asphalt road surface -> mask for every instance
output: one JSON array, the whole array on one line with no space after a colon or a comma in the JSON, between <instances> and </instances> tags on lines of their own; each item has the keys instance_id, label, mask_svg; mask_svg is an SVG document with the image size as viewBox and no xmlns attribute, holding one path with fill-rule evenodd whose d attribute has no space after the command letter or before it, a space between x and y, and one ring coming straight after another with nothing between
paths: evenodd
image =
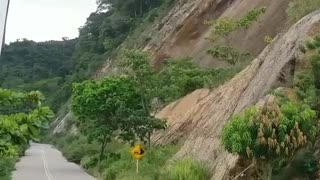
<instances>
[{"instance_id":1,"label":"asphalt road surface","mask_svg":"<svg viewBox=\"0 0 320 180\"><path fill-rule=\"evenodd\" d=\"M37 144L32 143L30 149L26 151L26 156L22 158L16 165L16 171L13 172L13 180L96 180L86 173L82 168L75 164L67 161L58 150L49 145Z\"/></svg>"}]
</instances>

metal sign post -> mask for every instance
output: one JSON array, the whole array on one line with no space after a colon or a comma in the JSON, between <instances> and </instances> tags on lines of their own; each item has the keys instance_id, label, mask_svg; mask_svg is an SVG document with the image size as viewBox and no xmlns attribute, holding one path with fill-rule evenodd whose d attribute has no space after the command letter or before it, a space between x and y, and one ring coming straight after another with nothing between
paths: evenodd
<instances>
[{"instance_id":1,"label":"metal sign post","mask_svg":"<svg viewBox=\"0 0 320 180\"><path fill-rule=\"evenodd\" d=\"M139 145L135 146L132 150L131 153L136 160L136 172L138 175L139 171L139 162L144 156L146 152L141 145Z\"/></svg>"}]
</instances>

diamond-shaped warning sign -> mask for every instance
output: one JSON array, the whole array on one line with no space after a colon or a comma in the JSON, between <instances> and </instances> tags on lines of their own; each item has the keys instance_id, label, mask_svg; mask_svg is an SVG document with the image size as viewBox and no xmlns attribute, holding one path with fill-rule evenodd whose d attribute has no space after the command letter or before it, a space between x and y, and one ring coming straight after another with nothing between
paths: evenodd
<instances>
[{"instance_id":1,"label":"diamond-shaped warning sign","mask_svg":"<svg viewBox=\"0 0 320 180\"><path fill-rule=\"evenodd\" d=\"M141 145L139 145L135 146L132 150L131 153L135 159L140 160L142 159L145 154L146 151L144 149Z\"/></svg>"}]
</instances>

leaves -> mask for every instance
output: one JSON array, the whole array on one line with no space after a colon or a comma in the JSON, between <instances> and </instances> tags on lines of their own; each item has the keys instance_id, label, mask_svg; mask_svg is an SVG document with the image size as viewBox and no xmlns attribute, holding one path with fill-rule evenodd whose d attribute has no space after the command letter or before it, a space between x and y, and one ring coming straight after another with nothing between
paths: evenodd
<instances>
[{"instance_id":1,"label":"leaves","mask_svg":"<svg viewBox=\"0 0 320 180\"><path fill-rule=\"evenodd\" d=\"M0 104L9 108L11 112L7 112L2 115L0 110L0 158L7 156L13 158L17 157L18 153L22 152L30 140L37 140L39 137L39 132L43 125L44 124L48 124L49 120L54 116L50 108L38 106L43 98L40 92L21 93L9 90L0 89ZM29 107L22 112L19 112L22 106L27 106L28 105ZM30 103L35 105L37 106L31 106L30 107Z\"/></svg>"},{"instance_id":2,"label":"leaves","mask_svg":"<svg viewBox=\"0 0 320 180\"><path fill-rule=\"evenodd\" d=\"M250 158L247 154L247 148L249 148L254 158L259 159L263 157L267 158L269 160L280 158L289 158L300 148L306 145L306 141L314 141L317 134L319 134L319 130L317 126L316 112L312 110L308 107L300 106L291 102L287 102L279 106L278 104L272 102L257 110L253 108L249 109L242 115L234 117L231 122L226 125L223 131L223 142L227 150L233 153L236 153L243 157Z\"/></svg>"}]
</instances>

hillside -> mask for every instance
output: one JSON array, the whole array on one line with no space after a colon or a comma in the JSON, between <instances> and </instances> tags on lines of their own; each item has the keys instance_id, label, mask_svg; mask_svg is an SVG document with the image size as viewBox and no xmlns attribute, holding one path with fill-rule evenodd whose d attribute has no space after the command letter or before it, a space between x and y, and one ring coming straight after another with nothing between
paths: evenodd
<instances>
[{"instance_id":1,"label":"hillside","mask_svg":"<svg viewBox=\"0 0 320 180\"><path fill-rule=\"evenodd\" d=\"M232 179L246 168L254 166L256 170L248 170L243 179L269 179L273 176L279 176L296 167L299 149L311 151L313 162L320 160L315 151L304 143L307 138L312 147L317 147L318 129L312 136L306 132L306 126L318 121L320 86L318 69L320 58L319 53L320 41L319 34L320 11L314 11L320 8L318 1L288 0L184 0L179 1L163 0L116 1L100 0L96 11L89 16L85 25L81 29L75 47L65 58L57 55L64 73L55 71L48 75L32 76L35 72L40 73L33 64L26 63L22 69L28 69L21 80L20 76L5 74L1 87L14 88L30 91L26 87L45 84L58 77L64 78L57 86L62 85L65 93L59 105L65 103L59 110L50 130L43 139L57 146L70 161L80 164L93 175L101 179L130 179L136 168L128 151L134 145L139 143L144 144L149 154L141 161L144 171L138 175L136 179ZM300 168L291 178L302 178L318 175L319 165L311 164L308 160L307 165ZM37 46L34 42L24 41L8 46L5 50L3 60L9 65L13 57L9 49L20 43L25 43ZM29 53L23 53L14 64L18 64ZM275 92L286 89L287 94L280 96ZM285 148L285 142L291 142L296 144ZM268 109L271 103L277 104L275 109ZM269 110L273 125L268 124ZM233 125L234 132L224 132ZM46 89L39 85L38 89L46 93ZM226 137L226 133L231 133L231 140ZM296 137L292 138L296 134L300 137L299 144ZM262 133L265 123L268 128ZM264 135L269 136L265 144ZM267 173L262 169L272 169ZM12 48L19 53L19 48ZM287 123L285 127L278 124ZM238 126L232 123L243 123Z\"/></svg>"},{"instance_id":2,"label":"hillside","mask_svg":"<svg viewBox=\"0 0 320 180\"><path fill-rule=\"evenodd\" d=\"M224 125L233 115L242 111L243 109L256 103L274 88L281 87L291 86L295 72L295 68L296 61L301 60L299 45L304 42L309 33L314 31L315 25L319 22L320 18L319 12L316 12L311 15L301 20L286 33L278 36L274 43L265 48L263 52L244 70L226 84L216 89L212 90L205 89L196 91L184 98L168 106L157 115L163 118L167 118L170 125L166 131L158 134L153 137L153 141L157 144L168 144L181 141L183 145L175 157L191 156L208 163L213 171L213 179L225 176L226 172L233 167L236 162L237 157L225 152L220 141L221 132Z\"/></svg>"},{"instance_id":3,"label":"hillside","mask_svg":"<svg viewBox=\"0 0 320 180\"><path fill-rule=\"evenodd\" d=\"M24 39L9 44L4 47L0 60L0 86L3 88L7 88L25 91L39 90L44 93L47 97L46 103L56 110L62 105L66 98L64 90L62 86L66 82L68 77L72 74L74 63L71 59L74 52L77 40L52 41L37 43L36 42Z\"/></svg>"}]
</instances>

